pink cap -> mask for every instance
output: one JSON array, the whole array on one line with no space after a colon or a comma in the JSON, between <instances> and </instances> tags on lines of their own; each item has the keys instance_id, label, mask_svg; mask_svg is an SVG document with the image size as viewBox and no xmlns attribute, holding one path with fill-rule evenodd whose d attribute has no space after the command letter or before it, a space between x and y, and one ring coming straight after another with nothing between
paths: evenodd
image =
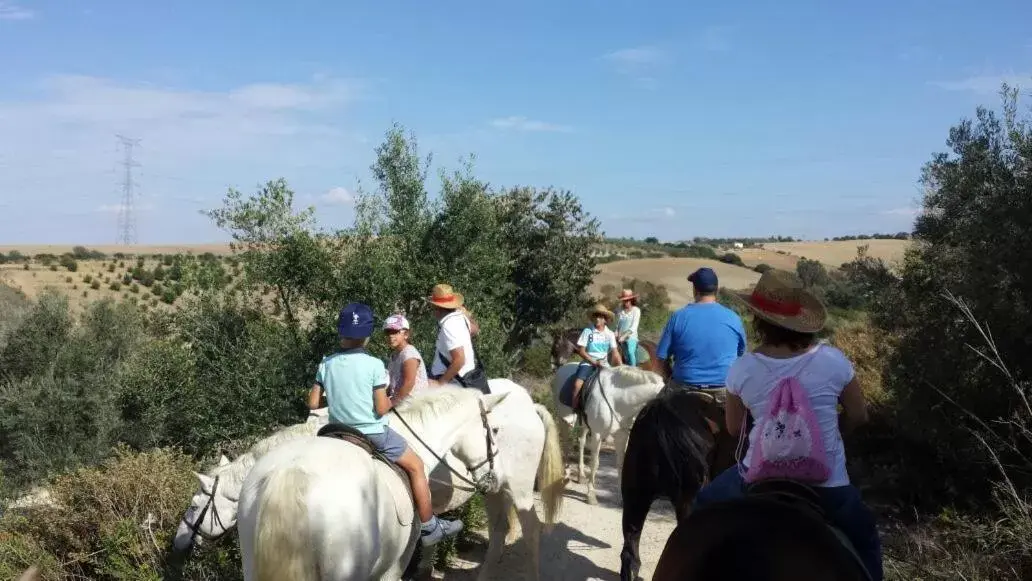
<instances>
[{"instance_id":1,"label":"pink cap","mask_svg":"<svg viewBox=\"0 0 1032 581\"><path fill-rule=\"evenodd\" d=\"M396 331L403 330L409 330L410 326L409 322L405 316L400 314L388 316L384 322L383 329Z\"/></svg>"}]
</instances>

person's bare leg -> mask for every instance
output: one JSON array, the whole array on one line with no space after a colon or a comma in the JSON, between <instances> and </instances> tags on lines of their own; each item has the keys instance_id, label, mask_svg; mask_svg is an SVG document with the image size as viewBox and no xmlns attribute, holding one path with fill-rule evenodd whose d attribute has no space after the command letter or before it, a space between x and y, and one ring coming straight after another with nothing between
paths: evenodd
<instances>
[{"instance_id":1,"label":"person's bare leg","mask_svg":"<svg viewBox=\"0 0 1032 581\"><path fill-rule=\"evenodd\" d=\"M429 522L433 516L432 503L429 485L425 475L423 461L411 449L407 449L398 460L397 464L409 475L415 507L423 524Z\"/></svg>"},{"instance_id":2,"label":"person's bare leg","mask_svg":"<svg viewBox=\"0 0 1032 581\"><path fill-rule=\"evenodd\" d=\"M579 404L579 397L580 391L583 385L584 381L583 379L577 378L574 382L572 395L571 400L573 405L572 406L575 410Z\"/></svg>"}]
</instances>

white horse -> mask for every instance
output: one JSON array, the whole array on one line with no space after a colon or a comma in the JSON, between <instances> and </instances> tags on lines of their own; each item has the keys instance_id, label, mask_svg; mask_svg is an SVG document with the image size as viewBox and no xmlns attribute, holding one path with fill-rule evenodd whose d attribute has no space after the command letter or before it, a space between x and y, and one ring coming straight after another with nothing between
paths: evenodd
<instances>
[{"instance_id":1,"label":"white horse","mask_svg":"<svg viewBox=\"0 0 1032 581\"><path fill-rule=\"evenodd\" d=\"M599 454L602 441L612 436L614 439L618 476L621 470L628 437L635 418L644 405L658 394L665 384L662 375L627 365L614 367L605 367L600 370L596 387L586 401L584 412L588 426L582 426L579 436L578 482L584 482L584 452L589 429L592 435L592 462L587 491L587 502L592 505L597 504L595 482L599 461ZM576 417L574 410L559 401L559 393L569 378L577 371L578 363L568 363L558 368L552 382L552 389L559 416L572 426ZM589 387L586 381L581 392L582 399Z\"/></svg>"},{"instance_id":2,"label":"white horse","mask_svg":"<svg viewBox=\"0 0 1032 581\"><path fill-rule=\"evenodd\" d=\"M489 579L491 570L500 557L506 541L514 539L516 516L529 547L536 578L539 570L540 523L534 504L535 476L541 494L546 525L554 525L563 497L565 484L561 446L554 420L546 408L534 403L526 389L508 379L489 379L491 393L510 393L490 414L496 448L495 469L501 490L484 495L488 521L488 549L478 577L482 580ZM200 486L182 520L172 545L178 551L184 551L192 545L220 537L236 526L238 499L243 480L259 458L275 446L300 437L313 436L327 423L327 408L312 411L307 422L285 428L257 443L249 451L230 462L225 456L208 474L197 474ZM435 513L439 513L455 509L469 501L476 490L454 474L472 479L465 465L449 452L441 455L446 460L431 471L429 478ZM397 417L389 414L390 425L398 430ZM474 432L483 438L483 429L475 428ZM413 440L410 445L415 449L421 445ZM507 525L511 538L505 538Z\"/></svg>"},{"instance_id":3,"label":"white horse","mask_svg":"<svg viewBox=\"0 0 1032 581\"><path fill-rule=\"evenodd\" d=\"M419 542L418 531L413 531L415 510L407 491L408 484L389 467L353 444L325 437L302 437L282 443L259 459L245 479L240 493L238 526L245 581L353 581L376 579L387 581L400 579ZM441 462L430 450L449 450L467 466L486 466L491 455L490 437L494 431L485 416L509 394L485 395L476 390L454 387L439 387L410 397L395 409L402 420L397 430L410 442L422 442L412 447L430 471ZM480 478L491 488L497 489L489 472Z\"/></svg>"}]
</instances>

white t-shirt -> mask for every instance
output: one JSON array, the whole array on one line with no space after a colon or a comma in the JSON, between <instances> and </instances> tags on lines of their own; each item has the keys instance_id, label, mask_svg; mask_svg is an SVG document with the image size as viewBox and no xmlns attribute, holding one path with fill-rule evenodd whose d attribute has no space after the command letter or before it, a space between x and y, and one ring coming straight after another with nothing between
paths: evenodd
<instances>
[{"instance_id":1,"label":"white t-shirt","mask_svg":"<svg viewBox=\"0 0 1032 581\"><path fill-rule=\"evenodd\" d=\"M411 395L415 394L428 387L428 381L426 369L421 356L416 348L412 345L407 345L402 351L392 354L388 367L388 373L390 380L388 387L388 396L393 397L400 388L403 383L403 366L404 362L411 359L415 359L419 361L416 370L416 378L410 394Z\"/></svg>"},{"instance_id":2,"label":"white t-shirt","mask_svg":"<svg viewBox=\"0 0 1032 581\"><path fill-rule=\"evenodd\" d=\"M441 360L437 353L441 354L450 362L452 358L450 351L455 348L464 347L465 361L459 371L458 376L463 376L475 368L475 358L469 326L464 314L458 310L443 317L439 323L439 329L435 347L436 351L431 368L431 375L436 376L443 374L447 367Z\"/></svg>"},{"instance_id":3,"label":"white t-shirt","mask_svg":"<svg viewBox=\"0 0 1032 581\"><path fill-rule=\"evenodd\" d=\"M750 352L737 359L729 369L726 383L728 391L740 397L755 419L753 433L759 428L759 419L766 414L770 394L780 379L799 372L798 378L804 390L810 397L810 404L819 423L831 472L830 479L817 486L828 487L844 486L850 483L847 471L844 447L839 429L837 407L840 395L844 388L854 377L854 368L848 359L838 348L822 343L805 353L792 358L780 359ZM754 448L750 446L742 463L748 469ZM755 434L749 433L750 443Z\"/></svg>"}]
</instances>

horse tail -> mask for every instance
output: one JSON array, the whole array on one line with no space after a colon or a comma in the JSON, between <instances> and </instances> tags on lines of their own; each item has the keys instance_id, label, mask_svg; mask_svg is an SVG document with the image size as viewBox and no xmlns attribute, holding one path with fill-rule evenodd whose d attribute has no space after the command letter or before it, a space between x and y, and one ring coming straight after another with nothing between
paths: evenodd
<instances>
[{"instance_id":1,"label":"horse tail","mask_svg":"<svg viewBox=\"0 0 1032 581\"><path fill-rule=\"evenodd\" d=\"M551 413L543 406L539 404L534 404L535 409L545 429L545 441L537 473L538 485L545 512L546 531L550 530L555 522L561 506L566 484L563 456L557 427Z\"/></svg>"},{"instance_id":2,"label":"horse tail","mask_svg":"<svg viewBox=\"0 0 1032 581\"><path fill-rule=\"evenodd\" d=\"M255 534L256 581L277 581L289 579L293 581L318 581L318 569L308 534L298 532L296 526L309 526L308 511L306 499L309 482L308 474L298 468L288 467L273 472L264 479L262 494L258 510L257 527Z\"/></svg>"}]
</instances>

